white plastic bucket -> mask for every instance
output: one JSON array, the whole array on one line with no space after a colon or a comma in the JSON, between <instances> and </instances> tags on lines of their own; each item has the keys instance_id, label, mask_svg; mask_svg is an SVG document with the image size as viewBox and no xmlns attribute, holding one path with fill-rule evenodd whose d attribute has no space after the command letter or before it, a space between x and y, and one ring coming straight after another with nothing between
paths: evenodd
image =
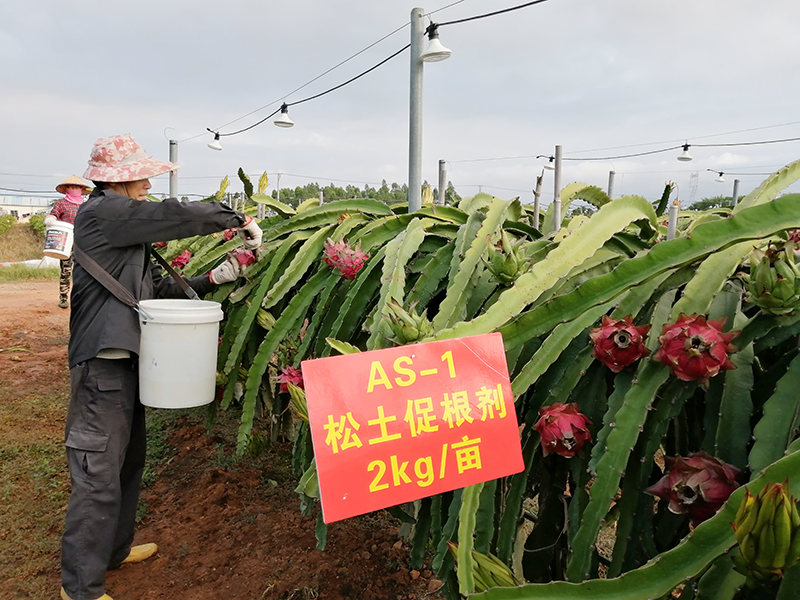
<instances>
[{"instance_id":1,"label":"white plastic bucket","mask_svg":"<svg viewBox=\"0 0 800 600\"><path fill-rule=\"evenodd\" d=\"M224 315L218 302L184 299L152 299L139 302L141 331L139 362L140 401L146 406L158 408L189 408L208 404L214 400L219 329L219 323Z\"/></svg>"},{"instance_id":2,"label":"white plastic bucket","mask_svg":"<svg viewBox=\"0 0 800 600\"><path fill-rule=\"evenodd\" d=\"M50 257L65 260L71 257L73 242L73 234L74 226L70 223L59 221L45 230L45 240L43 254Z\"/></svg>"}]
</instances>

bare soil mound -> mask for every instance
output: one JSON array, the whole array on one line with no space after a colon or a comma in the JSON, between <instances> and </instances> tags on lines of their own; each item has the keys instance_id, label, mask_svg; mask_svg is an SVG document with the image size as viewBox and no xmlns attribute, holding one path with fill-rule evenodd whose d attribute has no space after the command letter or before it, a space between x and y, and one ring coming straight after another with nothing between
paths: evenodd
<instances>
[{"instance_id":1,"label":"bare soil mound","mask_svg":"<svg viewBox=\"0 0 800 600\"><path fill-rule=\"evenodd\" d=\"M428 570L413 571L408 568L408 547L398 539L398 522L383 511L329 525L326 550L316 550L315 519L300 514L288 443L274 445L258 457L239 460L233 456L232 432L236 424L229 418L209 436L202 424L203 412L194 410L165 419L166 448L154 483L142 491L142 522L137 530L136 543L157 542L160 552L144 563L127 565L108 573L107 592L117 600L144 599L152 600L241 598L250 600L327 599L402 599L439 598L439 583ZM43 444L59 459L49 459L50 484L43 489L39 480L25 470L0 480L0 494L4 502L17 505L0 509L0 598L55 599L60 582L58 545L69 483L61 450L68 392L66 356L69 311L57 308L58 281L0 283L0 409L4 427L0 428L0 448L13 453L19 466L27 454L41 453ZM37 503L58 502L58 506L40 515L30 508Z\"/></svg>"}]
</instances>

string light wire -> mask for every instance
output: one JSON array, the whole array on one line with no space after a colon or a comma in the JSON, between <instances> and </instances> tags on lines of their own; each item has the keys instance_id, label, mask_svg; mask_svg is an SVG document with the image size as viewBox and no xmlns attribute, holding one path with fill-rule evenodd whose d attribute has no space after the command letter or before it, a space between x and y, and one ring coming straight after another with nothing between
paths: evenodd
<instances>
[{"instance_id":1,"label":"string light wire","mask_svg":"<svg viewBox=\"0 0 800 600\"><path fill-rule=\"evenodd\" d=\"M311 84L330 72L408 26L410 26L406 23L360 51L329 69L300 87L285 95L280 99L271 102L215 129L207 128L208 131L221 137L235 135L253 128L269 119L280 111L279 109L256 123L235 132L219 133L221 129L246 117L262 110L288 97ZM340 84L320 93L298 101L284 103L287 107L299 104L318 98L343 87L353 82L381 66L409 48L410 43L372 67L352 78ZM503 14L545 2L550 0L535 0L523 4L479 15L437 24L436 26L452 25ZM465 0L459 0L427 14L430 15L463 2ZM193 136L182 141L190 140L205 134L205 133ZM431 27L435 26L432 22Z\"/></svg>"}]
</instances>

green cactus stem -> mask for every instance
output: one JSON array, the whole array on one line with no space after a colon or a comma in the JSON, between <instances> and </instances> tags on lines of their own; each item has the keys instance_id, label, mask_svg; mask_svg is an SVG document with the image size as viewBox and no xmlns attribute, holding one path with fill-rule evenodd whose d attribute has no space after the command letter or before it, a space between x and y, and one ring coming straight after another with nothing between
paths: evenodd
<instances>
[{"instance_id":1,"label":"green cactus stem","mask_svg":"<svg viewBox=\"0 0 800 600\"><path fill-rule=\"evenodd\" d=\"M716 515L701 524L676 547L652 559L646 564L619 577L610 579L593 579L582 583L554 582L546 584L531 584L515 588L495 588L483 593L469 596L477 600L638 600L662 598L680 584L692 579L704 571L709 565L733 546L736 542L730 523L734 521L737 510L746 492L743 486L735 491ZM795 452L774 463L747 486L756 495L767 483L779 483L790 477L791 493L800 495L800 453Z\"/></svg>"}]
</instances>

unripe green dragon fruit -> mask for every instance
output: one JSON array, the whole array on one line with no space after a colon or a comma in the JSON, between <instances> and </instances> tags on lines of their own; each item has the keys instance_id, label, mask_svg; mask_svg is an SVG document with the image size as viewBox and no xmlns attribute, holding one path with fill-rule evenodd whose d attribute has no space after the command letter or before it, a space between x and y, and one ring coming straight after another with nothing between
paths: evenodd
<instances>
[{"instance_id":1,"label":"unripe green dragon fruit","mask_svg":"<svg viewBox=\"0 0 800 600\"><path fill-rule=\"evenodd\" d=\"M508 285L512 284L521 274L527 270L528 266L527 262L522 259L518 251L518 247L521 242L515 242L505 230L501 230L501 238L498 244L493 244L490 236L487 236L487 241L488 251L486 260L488 264L488 269L501 284Z\"/></svg>"},{"instance_id":2,"label":"unripe green dragon fruit","mask_svg":"<svg viewBox=\"0 0 800 600\"><path fill-rule=\"evenodd\" d=\"M432 323L427 317L425 310L421 315L417 313L415 309L416 303L409 307L409 311L407 311L398 303L394 300L390 300L387 304L388 311L384 316L389 320L389 324L394 336L392 340L398 344L403 345L417 342L434 334L434 329Z\"/></svg>"},{"instance_id":3,"label":"unripe green dragon fruit","mask_svg":"<svg viewBox=\"0 0 800 600\"><path fill-rule=\"evenodd\" d=\"M747 301L759 307L767 313L778 315L787 314L797 309L800 305L800 267L796 264L792 247L792 241L775 246L769 245L766 250L756 249L749 256L750 270L749 275L743 274L742 278L745 282L748 294Z\"/></svg>"},{"instance_id":4,"label":"unripe green dragon fruit","mask_svg":"<svg viewBox=\"0 0 800 600\"><path fill-rule=\"evenodd\" d=\"M259 308L256 314L256 319L258 324L264 329L268 331L274 326L276 320L272 314L263 308Z\"/></svg>"},{"instance_id":5,"label":"unripe green dragon fruit","mask_svg":"<svg viewBox=\"0 0 800 600\"><path fill-rule=\"evenodd\" d=\"M303 388L290 382L286 384L286 385L290 398L289 406L292 413L308 424L309 420L308 410L305 392Z\"/></svg>"},{"instance_id":6,"label":"unripe green dragon fruit","mask_svg":"<svg viewBox=\"0 0 800 600\"><path fill-rule=\"evenodd\" d=\"M514 575L511 569L497 557L491 553L483 554L473 549L471 552L472 561L472 573L475 592L482 592L494 587L517 587L523 584ZM458 545L453 542L447 542L449 550L453 558L458 561Z\"/></svg>"},{"instance_id":7,"label":"unripe green dragon fruit","mask_svg":"<svg viewBox=\"0 0 800 600\"><path fill-rule=\"evenodd\" d=\"M753 496L748 489L738 510L733 526L740 552L738 556L732 557L737 571L747 576L750 588L762 583L776 580L783 576L784 571L794 565L800 556L800 519L795 498L789 492L789 484L788 480L781 484L767 484L758 495Z\"/></svg>"}]
</instances>

